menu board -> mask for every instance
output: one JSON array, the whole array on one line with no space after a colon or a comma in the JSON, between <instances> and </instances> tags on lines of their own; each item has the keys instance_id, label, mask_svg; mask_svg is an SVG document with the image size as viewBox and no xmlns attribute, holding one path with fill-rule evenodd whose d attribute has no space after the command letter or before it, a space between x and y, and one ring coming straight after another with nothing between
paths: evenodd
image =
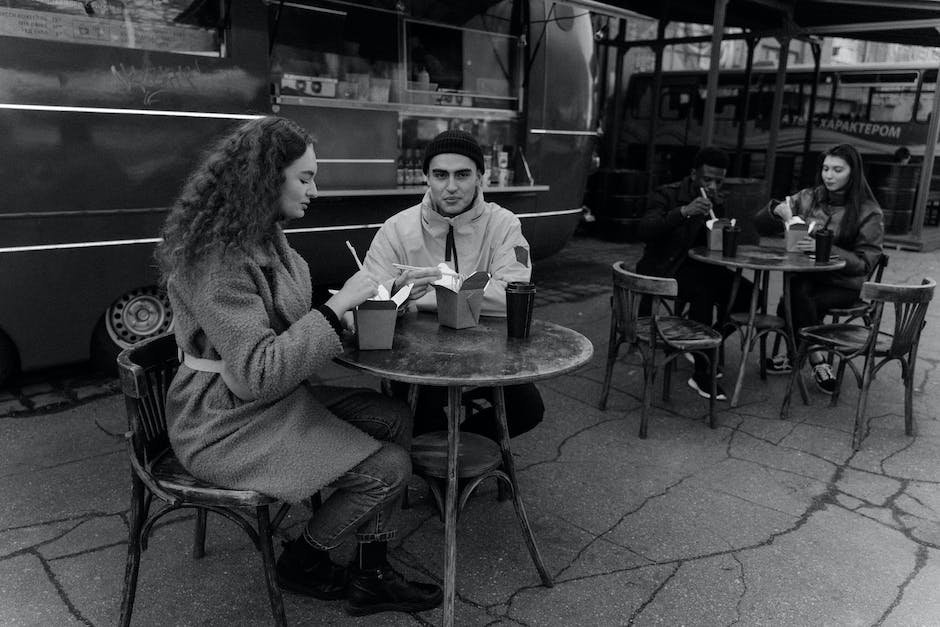
<instances>
[{"instance_id":1,"label":"menu board","mask_svg":"<svg viewBox=\"0 0 940 627\"><path fill-rule=\"evenodd\" d=\"M136 9L134 1L122 3L121 11L106 11L99 15L93 9L97 2L88 3L93 15L10 7L0 7L0 36L6 36L141 49L157 50L190 54L220 56L220 47L215 30L173 23L173 2L148 2L139 4L148 6L150 10ZM82 3L72 2L72 6L83 7ZM40 3L31 2L32 7Z\"/></svg>"}]
</instances>

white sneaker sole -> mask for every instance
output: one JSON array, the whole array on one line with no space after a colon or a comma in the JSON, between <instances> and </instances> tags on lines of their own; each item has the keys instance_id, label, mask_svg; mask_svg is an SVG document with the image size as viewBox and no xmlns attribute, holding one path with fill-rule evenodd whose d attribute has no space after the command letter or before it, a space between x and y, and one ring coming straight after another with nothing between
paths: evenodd
<instances>
[{"instance_id":1,"label":"white sneaker sole","mask_svg":"<svg viewBox=\"0 0 940 627\"><path fill-rule=\"evenodd\" d=\"M694 378L689 378L687 383L697 394L703 398L708 399L711 397L710 392L701 389L695 381ZM721 401L727 400L727 395L719 390L716 395L716 400Z\"/></svg>"},{"instance_id":2,"label":"white sneaker sole","mask_svg":"<svg viewBox=\"0 0 940 627\"><path fill-rule=\"evenodd\" d=\"M694 366L695 362L694 357L689 353L683 353L683 355L690 364ZM716 379L723 379L723 372L718 371L716 375Z\"/></svg>"}]
</instances>

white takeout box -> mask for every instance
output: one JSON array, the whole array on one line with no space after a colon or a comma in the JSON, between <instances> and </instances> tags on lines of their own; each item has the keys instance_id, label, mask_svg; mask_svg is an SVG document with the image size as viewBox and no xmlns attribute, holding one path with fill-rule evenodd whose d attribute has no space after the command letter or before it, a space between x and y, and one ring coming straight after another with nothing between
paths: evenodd
<instances>
[{"instance_id":1,"label":"white takeout box","mask_svg":"<svg viewBox=\"0 0 940 627\"><path fill-rule=\"evenodd\" d=\"M809 233L809 227L801 217L797 216L793 216L785 225L786 230L785 237L786 238L785 245L787 252L793 252L797 251L797 243L806 237Z\"/></svg>"},{"instance_id":2,"label":"white takeout box","mask_svg":"<svg viewBox=\"0 0 940 627\"><path fill-rule=\"evenodd\" d=\"M708 237L708 249L712 251L723 251L723 230L725 226L730 226L731 224L730 220L714 218L706 221L706 225L709 230Z\"/></svg>"}]
</instances>

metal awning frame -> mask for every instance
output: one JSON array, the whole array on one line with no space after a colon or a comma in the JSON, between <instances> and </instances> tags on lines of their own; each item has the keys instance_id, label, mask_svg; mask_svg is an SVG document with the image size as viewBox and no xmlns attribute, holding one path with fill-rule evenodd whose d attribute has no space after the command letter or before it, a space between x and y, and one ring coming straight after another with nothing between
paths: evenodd
<instances>
[{"instance_id":1,"label":"metal awning frame","mask_svg":"<svg viewBox=\"0 0 940 627\"><path fill-rule=\"evenodd\" d=\"M729 0L713 0L712 36L664 38L666 20L659 20L658 37L654 40L626 41L622 38L597 40L598 44L618 49L617 68L621 67L623 56L628 49L639 46L650 47L655 52L654 88L652 111L658 111L661 103L663 51L666 46L683 43L712 42L703 124L702 146L712 143L719 68L720 43L724 40L743 39L749 43L745 74L749 81L756 41L762 38L775 38L781 45L771 119L771 126L765 158L765 177L768 194L772 185L790 41L796 39L809 42L812 46L816 75L820 70L819 38L834 35L933 28L940 31L940 3L937 3L938 17L929 19L896 20L800 27L792 20L795 3L785 0L750 0L780 12L780 27L768 29L744 29L740 32L726 34L724 30ZM940 98L934 98L913 218L912 236L918 243L921 238L937 142L940 137ZM655 155L656 116L652 116L647 154L647 163L651 184L653 179L652 165ZM861 6L884 6L884 0L820 0L826 3ZM619 120L622 112L621 73L617 72L615 78L615 120ZM808 123L804 143L804 151L808 150L812 136L812 125ZM737 150L738 164L743 145L743 134L739 133ZM669 6L684 0L663 0L667 14ZM910 8L925 8L922 3L910 0ZM811 111L815 109L816 87L812 91ZM600 4L583 1L582 6ZM746 89L743 94L746 110L747 96Z\"/></svg>"}]
</instances>

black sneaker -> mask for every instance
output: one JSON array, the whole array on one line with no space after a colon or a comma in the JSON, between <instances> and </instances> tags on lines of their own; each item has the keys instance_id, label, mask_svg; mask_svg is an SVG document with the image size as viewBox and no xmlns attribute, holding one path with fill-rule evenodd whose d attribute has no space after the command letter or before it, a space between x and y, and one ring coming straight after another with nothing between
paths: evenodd
<instances>
[{"instance_id":1,"label":"black sneaker","mask_svg":"<svg viewBox=\"0 0 940 627\"><path fill-rule=\"evenodd\" d=\"M415 612L430 610L440 606L443 600L443 590L435 584L408 581L387 564L382 569L354 571L347 588L347 599L344 605L346 613L353 616L363 616L386 611Z\"/></svg>"},{"instance_id":2,"label":"black sneaker","mask_svg":"<svg viewBox=\"0 0 940 627\"><path fill-rule=\"evenodd\" d=\"M711 395L710 391L711 387L708 374L699 374L695 373L688 381L688 385L702 397L708 399ZM716 383L716 400L723 401L727 400L727 396L721 386Z\"/></svg>"},{"instance_id":3,"label":"black sneaker","mask_svg":"<svg viewBox=\"0 0 940 627\"><path fill-rule=\"evenodd\" d=\"M345 598L348 582L348 572L345 567L335 564L328 557L322 558L301 536L292 541L284 544L284 549L276 564L276 576L279 587L285 590L323 600L336 600Z\"/></svg>"},{"instance_id":4,"label":"black sneaker","mask_svg":"<svg viewBox=\"0 0 940 627\"><path fill-rule=\"evenodd\" d=\"M826 394L833 394L836 388L837 381L832 372L830 365L826 361L813 366L813 374L816 385L819 390Z\"/></svg>"},{"instance_id":5,"label":"black sneaker","mask_svg":"<svg viewBox=\"0 0 940 627\"><path fill-rule=\"evenodd\" d=\"M785 355L776 355L771 358L766 358L765 363L765 368L767 373L773 375L792 374L792 366L787 356Z\"/></svg>"}]
</instances>

